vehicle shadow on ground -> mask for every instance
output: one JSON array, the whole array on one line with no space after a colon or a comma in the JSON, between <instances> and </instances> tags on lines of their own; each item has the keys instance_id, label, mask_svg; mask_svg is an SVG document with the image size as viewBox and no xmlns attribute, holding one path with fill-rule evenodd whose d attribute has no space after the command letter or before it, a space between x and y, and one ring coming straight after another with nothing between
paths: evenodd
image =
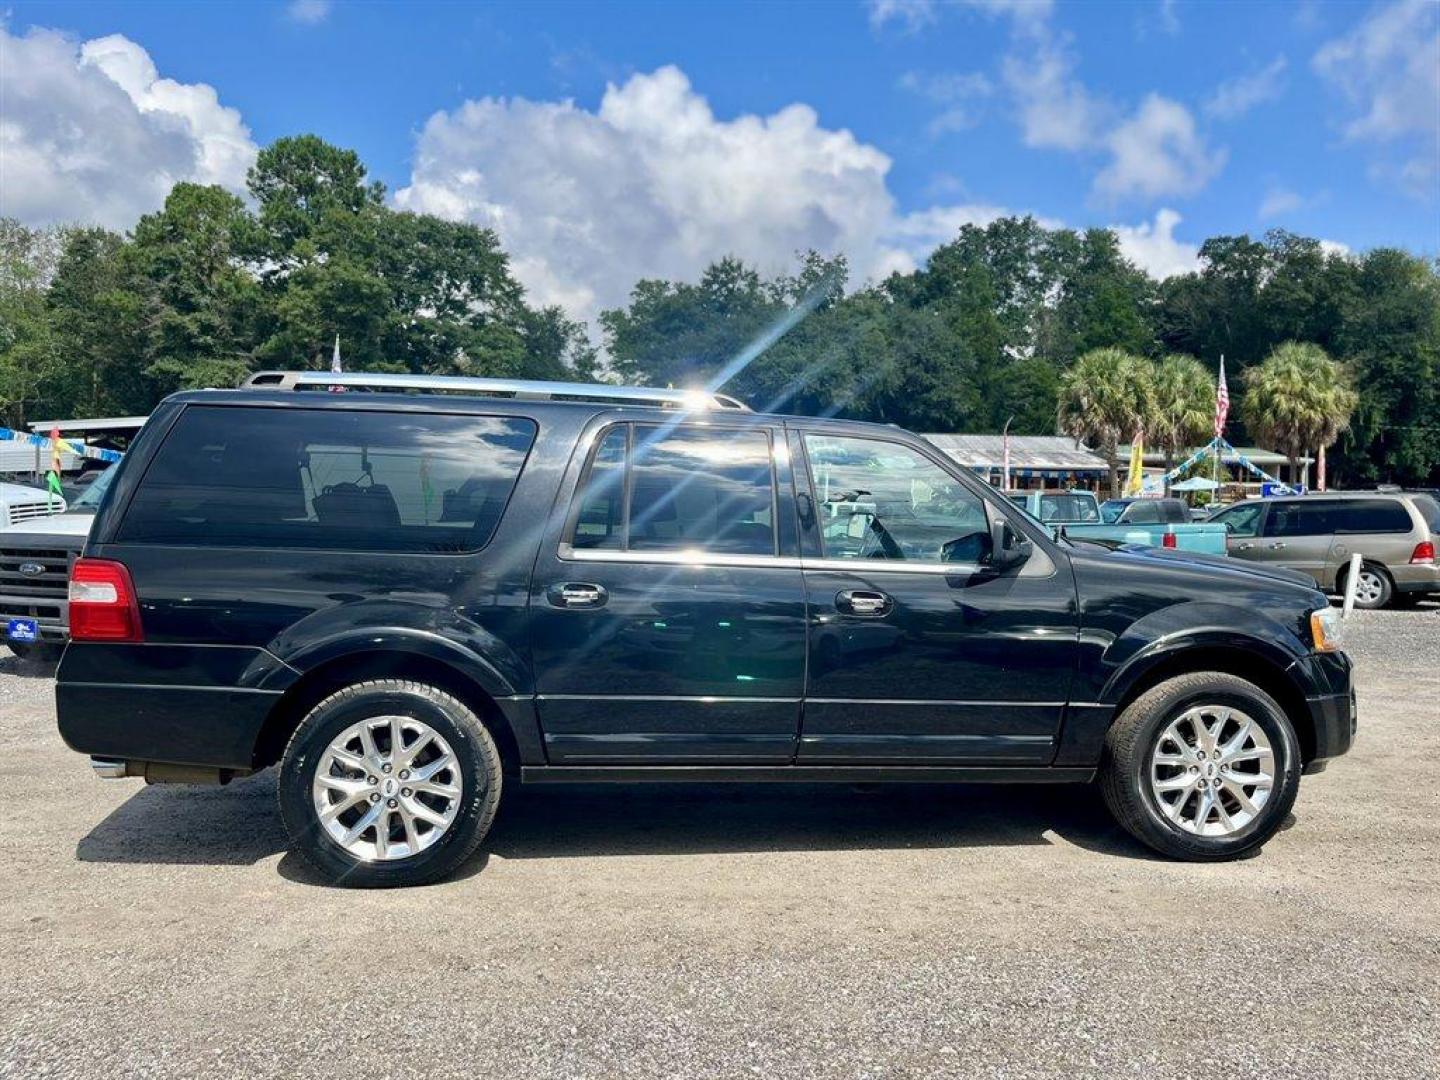
<instances>
[{"instance_id":1,"label":"vehicle shadow on ground","mask_svg":"<svg viewBox=\"0 0 1440 1080\"><path fill-rule=\"evenodd\" d=\"M625 786L583 785L515 791L508 799L481 850L507 860L617 856L1051 845L1056 839L1107 855L1144 859L1153 857L1113 823L1092 785L983 785L660 784ZM288 844L276 805L274 772L269 771L219 788L159 785L142 788L90 831L76 847L81 862L250 865L286 850ZM290 854L279 865L284 877L307 883L319 881L302 860ZM475 859L459 876L481 872L484 861Z\"/></svg>"},{"instance_id":2,"label":"vehicle shadow on ground","mask_svg":"<svg viewBox=\"0 0 1440 1080\"><path fill-rule=\"evenodd\" d=\"M49 679L54 677L58 662L51 660L40 660L22 659L7 650L0 657L0 674L28 678L42 678Z\"/></svg>"}]
</instances>

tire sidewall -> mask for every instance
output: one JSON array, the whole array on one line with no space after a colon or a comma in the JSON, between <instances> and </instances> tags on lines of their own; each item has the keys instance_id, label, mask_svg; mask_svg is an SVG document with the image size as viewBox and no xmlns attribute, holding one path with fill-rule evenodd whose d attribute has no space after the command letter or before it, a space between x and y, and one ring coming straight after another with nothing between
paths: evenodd
<instances>
[{"instance_id":1,"label":"tire sidewall","mask_svg":"<svg viewBox=\"0 0 1440 1080\"><path fill-rule=\"evenodd\" d=\"M293 842L335 884L378 887L410 885L432 880L453 870L472 852L478 828L487 828L500 794L501 770L494 742L471 712L448 695L435 696L391 686L369 688L361 687L327 697L304 719L286 751L280 769L278 787L281 814ZM369 862L356 858L337 843L317 820L312 791L314 772L327 747L341 732L364 718L383 715L405 716L427 723L444 738L456 756L463 786L460 810L443 837L415 856L384 862Z\"/></svg>"},{"instance_id":2,"label":"tire sidewall","mask_svg":"<svg viewBox=\"0 0 1440 1080\"><path fill-rule=\"evenodd\" d=\"M1387 572L1380 567L1369 564L1363 564L1358 575L1371 574L1379 580L1381 589L1380 598L1374 602L1362 602L1357 595L1356 606L1368 610L1375 610L1383 608L1389 603L1394 594L1394 586Z\"/></svg>"},{"instance_id":3,"label":"tire sidewall","mask_svg":"<svg viewBox=\"0 0 1440 1080\"><path fill-rule=\"evenodd\" d=\"M1180 849L1191 856L1231 857L1265 842L1290 812L1298 790L1300 750L1291 724L1275 702L1261 691L1250 692L1217 680L1215 689L1192 688L1168 698L1143 721L1136 745L1140 750L1126 780L1135 788L1145 812L1144 823L1147 830L1155 834L1161 849ZM1265 732L1276 758L1276 783L1270 798L1255 819L1233 835L1204 837L1187 832L1167 819L1161 809L1150 783L1151 758L1159 737L1170 723L1189 708L1202 704L1228 706L1248 714Z\"/></svg>"}]
</instances>

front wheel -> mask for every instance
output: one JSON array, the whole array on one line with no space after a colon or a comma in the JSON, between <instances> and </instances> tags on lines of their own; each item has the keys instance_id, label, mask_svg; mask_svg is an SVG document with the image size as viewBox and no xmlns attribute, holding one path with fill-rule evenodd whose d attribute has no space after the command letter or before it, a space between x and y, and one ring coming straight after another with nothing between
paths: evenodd
<instances>
[{"instance_id":1,"label":"front wheel","mask_svg":"<svg viewBox=\"0 0 1440 1080\"><path fill-rule=\"evenodd\" d=\"M475 712L457 698L433 686L406 680L375 680L351 685L320 701L299 724L282 758L279 781L280 811L293 846L332 883L362 887L417 885L447 876L470 857L488 831L499 805L502 780L501 758L493 738Z\"/></svg>"},{"instance_id":2,"label":"front wheel","mask_svg":"<svg viewBox=\"0 0 1440 1080\"><path fill-rule=\"evenodd\" d=\"M1194 673L1163 681L1140 696L1125 709L1107 735L1101 780L1103 798L1119 823L1137 839L1164 855L1194 861L1231 860L1264 844L1284 822L1298 793L1300 753L1292 724L1277 703L1259 687L1239 677L1218 673Z\"/></svg>"}]
</instances>

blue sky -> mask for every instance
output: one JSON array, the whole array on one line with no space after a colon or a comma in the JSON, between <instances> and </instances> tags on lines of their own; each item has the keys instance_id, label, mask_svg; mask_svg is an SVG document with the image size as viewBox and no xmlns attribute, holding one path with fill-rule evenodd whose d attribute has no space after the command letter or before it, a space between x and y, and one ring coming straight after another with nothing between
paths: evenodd
<instances>
[{"instance_id":1,"label":"blue sky","mask_svg":"<svg viewBox=\"0 0 1440 1080\"><path fill-rule=\"evenodd\" d=\"M642 274L687 275L729 250L771 269L808 244L847 252L858 280L912 264L962 222L1025 211L1060 224L1120 226L1130 254L1158 274L1185 269L1205 236L1285 227L1358 250L1386 243L1433 255L1440 250L1440 7L1428 0L1351 3L1026 2L1022 0L892 0L791 4L365 4L306 0L294 4L14 3L5 18L0 210L34 221L95 219L125 228L178 177L239 184L255 145L307 130L356 150L402 205L496 226L530 291L591 316Z\"/></svg>"}]
</instances>

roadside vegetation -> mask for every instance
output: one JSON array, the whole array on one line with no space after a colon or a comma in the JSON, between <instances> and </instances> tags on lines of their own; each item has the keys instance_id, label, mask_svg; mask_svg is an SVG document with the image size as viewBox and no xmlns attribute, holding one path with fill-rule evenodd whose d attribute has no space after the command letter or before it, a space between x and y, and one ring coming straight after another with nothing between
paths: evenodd
<instances>
[{"instance_id":1,"label":"roadside vegetation","mask_svg":"<svg viewBox=\"0 0 1440 1080\"><path fill-rule=\"evenodd\" d=\"M392 209L355 154L303 135L279 140L263 151L250 174L248 202L218 188L177 183L160 212L144 217L127 236L83 226L41 232L0 221L0 416L11 427L33 417L143 413L176 388L228 384L261 367L325 367L338 335L346 369L578 379L609 378L666 386L716 381L757 407L878 420L927 431L982 432L1051 433L1059 428L1093 441L1109 456L1143 424L1147 441L1171 455L1209 436L1216 364L1223 354L1230 378L1232 442L1263 442L1296 456L1332 441L1329 476L1338 484L1440 482L1440 274L1434 261L1391 248L1350 255L1289 232L1215 237L1203 243L1200 271L1157 281L1124 258L1113 231L1049 229L1029 217L964 227L917 270L875 282L851 282L844 259L797 251L794 270L770 277L732 257L717 260L695 282L639 280L624 308L603 312L597 327L585 327L558 308L530 306L494 231Z\"/></svg>"}]
</instances>

